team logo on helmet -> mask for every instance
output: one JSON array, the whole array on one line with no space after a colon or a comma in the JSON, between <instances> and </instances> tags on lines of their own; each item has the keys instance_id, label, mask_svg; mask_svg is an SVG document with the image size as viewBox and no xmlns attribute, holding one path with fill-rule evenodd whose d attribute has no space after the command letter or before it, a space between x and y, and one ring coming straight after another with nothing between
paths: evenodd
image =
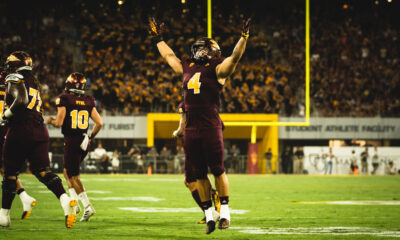
<instances>
[{"instance_id":1,"label":"team logo on helmet","mask_svg":"<svg viewBox=\"0 0 400 240\"><path fill-rule=\"evenodd\" d=\"M214 40L210 38L201 38L191 45L191 56L193 60L203 62L210 60L213 58L217 58L221 56L221 51L219 46L217 42Z\"/></svg>"},{"instance_id":2,"label":"team logo on helmet","mask_svg":"<svg viewBox=\"0 0 400 240\"><path fill-rule=\"evenodd\" d=\"M7 57L6 64L7 69L8 69L11 71L15 71L20 69L23 70L32 70L32 64L33 66L32 59L29 54L23 51L15 51Z\"/></svg>"},{"instance_id":3,"label":"team logo on helmet","mask_svg":"<svg viewBox=\"0 0 400 240\"><path fill-rule=\"evenodd\" d=\"M86 86L87 81L85 77L82 73L75 72L75 73L70 74L67 79L65 85L65 90L71 92L73 92L79 94L84 94Z\"/></svg>"}]
</instances>

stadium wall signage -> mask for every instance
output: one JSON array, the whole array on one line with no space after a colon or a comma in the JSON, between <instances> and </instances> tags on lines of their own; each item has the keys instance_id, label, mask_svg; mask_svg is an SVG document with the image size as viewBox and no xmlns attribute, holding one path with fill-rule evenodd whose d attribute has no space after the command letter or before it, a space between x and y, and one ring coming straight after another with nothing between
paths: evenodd
<instances>
[{"instance_id":1,"label":"stadium wall signage","mask_svg":"<svg viewBox=\"0 0 400 240\"><path fill-rule=\"evenodd\" d=\"M310 126L285 126L279 128L279 139L400 139L400 123L399 119L393 118L310 118ZM284 119L281 118L280 121L295 121L289 118Z\"/></svg>"},{"instance_id":2,"label":"stadium wall signage","mask_svg":"<svg viewBox=\"0 0 400 240\"><path fill-rule=\"evenodd\" d=\"M102 129L96 138L125 139L143 139L147 138L147 117L145 116L132 117L120 116L115 117L111 116L101 118L104 124ZM61 130L60 128L56 128L50 125L47 125L49 132L51 138L62 138ZM89 125L89 129L92 129L94 125L92 120Z\"/></svg>"}]
</instances>

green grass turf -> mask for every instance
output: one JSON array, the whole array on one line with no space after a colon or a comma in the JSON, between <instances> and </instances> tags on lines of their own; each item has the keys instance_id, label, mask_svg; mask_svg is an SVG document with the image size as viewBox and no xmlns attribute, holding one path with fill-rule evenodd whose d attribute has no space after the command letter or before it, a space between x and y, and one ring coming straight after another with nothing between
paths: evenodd
<instances>
[{"instance_id":1,"label":"green grass turf","mask_svg":"<svg viewBox=\"0 0 400 240\"><path fill-rule=\"evenodd\" d=\"M230 175L230 208L250 211L242 215L232 214L232 228L227 230L217 230L210 235L205 235L205 225L195 224L203 217L200 211L193 213L145 213L122 210L118 207L144 207L193 208L195 204L183 183L183 176L177 175L82 175L87 191L107 191L108 193L88 193L89 197L134 197L143 196L165 199L159 202L108 200L91 200L97 212L90 222L84 223L79 222L71 229L65 229L63 213L58 200L40 183L32 175L20 175L28 193L37 199L38 203L28 220L19 220L22 208L18 195L14 200L11 216L11 228L0 228L0 239L97 239L268 239L400 239L400 205L314 205L294 203L294 201L389 200L400 200L400 176L296 176ZM334 233L343 233L341 229L331 230L324 233L318 232L309 232L322 227L361 227L366 234L358 234L359 230L353 230L347 235L334 235ZM264 232L260 234L240 232L244 227L255 227ZM389 236L373 235L369 232L396 231ZM265 234L272 231L280 228L283 234Z\"/></svg>"}]
</instances>

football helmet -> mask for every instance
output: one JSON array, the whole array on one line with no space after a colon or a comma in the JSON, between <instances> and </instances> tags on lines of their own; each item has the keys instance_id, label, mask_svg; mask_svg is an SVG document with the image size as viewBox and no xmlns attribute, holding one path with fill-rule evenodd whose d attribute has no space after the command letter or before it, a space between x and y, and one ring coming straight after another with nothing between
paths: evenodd
<instances>
[{"instance_id":1,"label":"football helmet","mask_svg":"<svg viewBox=\"0 0 400 240\"><path fill-rule=\"evenodd\" d=\"M5 64L8 71L10 72L14 72L20 70L32 70L32 59L29 54L23 51L15 51L8 56Z\"/></svg>"},{"instance_id":2,"label":"football helmet","mask_svg":"<svg viewBox=\"0 0 400 240\"><path fill-rule=\"evenodd\" d=\"M85 93L86 83L87 82L85 77L82 73L76 72L69 75L65 83L65 91L79 94L83 94Z\"/></svg>"},{"instance_id":3,"label":"football helmet","mask_svg":"<svg viewBox=\"0 0 400 240\"><path fill-rule=\"evenodd\" d=\"M191 57L194 61L198 61L203 62L210 60L213 58L219 58L221 55L221 51L219 46L217 42L211 38L207 38L203 37L205 38L201 38L194 42L191 46Z\"/></svg>"}]
</instances>

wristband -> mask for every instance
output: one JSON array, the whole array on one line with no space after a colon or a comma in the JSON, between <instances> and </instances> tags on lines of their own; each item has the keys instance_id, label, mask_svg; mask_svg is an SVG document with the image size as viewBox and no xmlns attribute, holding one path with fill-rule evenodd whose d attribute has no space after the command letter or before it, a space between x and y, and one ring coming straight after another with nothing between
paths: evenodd
<instances>
[{"instance_id":1,"label":"wristband","mask_svg":"<svg viewBox=\"0 0 400 240\"><path fill-rule=\"evenodd\" d=\"M248 33L245 33L243 31L241 36L245 39L248 39L249 35Z\"/></svg>"},{"instance_id":2,"label":"wristband","mask_svg":"<svg viewBox=\"0 0 400 240\"><path fill-rule=\"evenodd\" d=\"M4 113L4 117L7 118L9 118L13 116L13 114L11 110L9 109L7 109Z\"/></svg>"}]
</instances>

